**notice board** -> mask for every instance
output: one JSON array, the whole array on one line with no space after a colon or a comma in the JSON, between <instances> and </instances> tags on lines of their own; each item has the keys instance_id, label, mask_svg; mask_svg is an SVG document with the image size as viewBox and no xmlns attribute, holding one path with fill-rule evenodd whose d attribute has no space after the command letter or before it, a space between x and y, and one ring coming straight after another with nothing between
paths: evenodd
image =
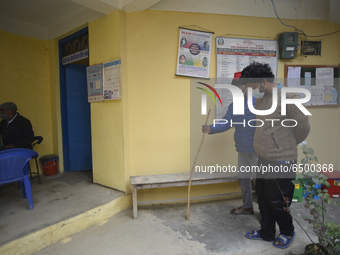
<instances>
[{"instance_id":1,"label":"notice board","mask_svg":"<svg viewBox=\"0 0 340 255\"><path fill-rule=\"evenodd\" d=\"M254 62L267 63L276 77L278 62L278 49L277 40L264 40L243 38L216 37L216 57L217 63L216 84L230 84L235 72L240 72L251 63ZM216 119L222 119L232 101L232 94L228 89L216 88L217 91L221 97L224 106L217 104L216 107Z\"/></svg>"},{"instance_id":2,"label":"notice board","mask_svg":"<svg viewBox=\"0 0 340 255\"><path fill-rule=\"evenodd\" d=\"M339 75L340 65L285 65L284 75L285 79L285 86L292 87L296 87L308 89L311 93L311 100L305 105L311 107L339 107Z\"/></svg>"}]
</instances>

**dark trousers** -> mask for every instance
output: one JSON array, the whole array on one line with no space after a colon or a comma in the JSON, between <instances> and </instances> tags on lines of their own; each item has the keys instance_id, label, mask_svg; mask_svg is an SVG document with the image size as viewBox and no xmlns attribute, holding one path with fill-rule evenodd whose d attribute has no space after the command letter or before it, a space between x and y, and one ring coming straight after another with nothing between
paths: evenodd
<instances>
[{"instance_id":1,"label":"dark trousers","mask_svg":"<svg viewBox=\"0 0 340 255\"><path fill-rule=\"evenodd\" d=\"M275 223L277 223L279 227L280 233L289 236L293 235L294 231L294 227L291 214L288 211L289 207L291 203L294 191L294 186L292 182L295 178L272 178L268 179L264 178L256 178L256 183L255 188L258 199L258 203L261 215L261 229L259 233L264 240L271 241L275 239L276 231L276 227ZM283 163L268 161L264 160L260 158L258 164L263 164L280 165Z\"/></svg>"}]
</instances>

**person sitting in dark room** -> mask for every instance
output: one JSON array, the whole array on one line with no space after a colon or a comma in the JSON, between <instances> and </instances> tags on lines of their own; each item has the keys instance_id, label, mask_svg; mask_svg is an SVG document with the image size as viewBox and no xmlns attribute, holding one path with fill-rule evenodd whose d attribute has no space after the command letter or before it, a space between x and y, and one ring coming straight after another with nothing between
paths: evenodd
<instances>
[{"instance_id":1,"label":"person sitting in dark room","mask_svg":"<svg viewBox=\"0 0 340 255\"><path fill-rule=\"evenodd\" d=\"M7 102L0 105L0 117L2 120L0 123L0 133L2 136L2 145L1 149L20 148L25 148L32 149L31 145L34 140L34 134L31 123L28 119L20 115L17 111L17 106L12 102Z\"/></svg>"}]
</instances>

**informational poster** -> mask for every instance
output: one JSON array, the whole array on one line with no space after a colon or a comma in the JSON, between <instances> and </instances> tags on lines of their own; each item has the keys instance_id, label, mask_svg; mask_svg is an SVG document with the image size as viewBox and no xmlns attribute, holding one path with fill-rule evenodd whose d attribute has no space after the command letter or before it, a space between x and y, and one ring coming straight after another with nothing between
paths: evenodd
<instances>
[{"instance_id":1,"label":"informational poster","mask_svg":"<svg viewBox=\"0 0 340 255\"><path fill-rule=\"evenodd\" d=\"M276 78L277 71L278 53L277 40L264 40L254 39L238 38L216 37L217 67L217 84L230 84L235 72L240 72L252 62L268 63L272 70ZM219 93L223 103L222 106L217 104L216 109L216 118L223 118L223 117L227 111L228 107L232 101L232 97L229 90L220 88L216 91Z\"/></svg>"},{"instance_id":2,"label":"informational poster","mask_svg":"<svg viewBox=\"0 0 340 255\"><path fill-rule=\"evenodd\" d=\"M287 78L288 78L287 86L292 87L298 87L306 89L311 92L311 99L305 104L308 106L334 105L338 103L338 94L337 90L334 86L334 68L330 67L325 67L315 68L315 76L313 79L311 71L302 71L302 67L296 67L288 66ZM304 77L304 83L302 78L300 83L301 71Z\"/></svg>"},{"instance_id":3,"label":"informational poster","mask_svg":"<svg viewBox=\"0 0 340 255\"><path fill-rule=\"evenodd\" d=\"M332 86L324 86L324 95L323 100L324 98L324 104L327 105L333 104L337 104L338 94L336 89Z\"/></svg>"},{"instance_id":4,"label":"informational poster","mask_svg":"<svg viewBox=\"0 0 340 255\"><path fill-rule=\"evenodd\" d=\"M287 86L292 87L299 87L301 83L300 74L301 76L301 67L297 66L299 67L288 67Z\"/></svg>"},{"instance_id":5,"label":"informational poster","mask_svg":"<svg viewBox=\"0 0 340 255\"><path fill-rule=\"evenodd\" d=\"M211 55L211 50L212 32L205 32L180 28L179 35L178 51L177 62L177 66L176 75L193 77L200 78L209 78L210 63Z\"/></svg>"},{"instance_id":6,"label":"informational poster","mask_svg":"<svg viewBox=\"0 0 340 255\"><path fill-rule=\"evenodd\" d=\"M334 82L333 80L334 78L334 69L332 68L316 68L316 83L317 85L328 86L333 86Z\"/></svg>"},{"instance_id":7,"label":"informational poster","mask_svg":"<svg viewBox=\"0 0 340 255\"><path fill-rule=\"evenodd\" d=\"M103 88L104 90L104 100L110 100L121 99L121 60L116 60L105 63L104 64Z\"/></svg>"},{"instance_id":8,"label":"informational poster","mask_svg":"<svg viewBox=\"0 0 340 255\"><path fill-rule=\"evenodd\" d=\"M99 64L87 67L87 80L88 98L88 102L94 102L103 101L104 97L103 96L103 64Z\"/></svg>"}]
</instances>

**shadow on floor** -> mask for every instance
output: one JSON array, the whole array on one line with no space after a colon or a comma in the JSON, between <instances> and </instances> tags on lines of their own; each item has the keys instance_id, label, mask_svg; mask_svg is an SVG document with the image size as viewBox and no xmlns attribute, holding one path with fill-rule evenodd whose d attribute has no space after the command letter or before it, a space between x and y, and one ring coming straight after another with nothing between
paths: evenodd
<instances>
[{"instance_id":1,"label":"shadow on floor","mask_svg":"<svg viewBox=\"0 0 340 255\"><path fill-rule=\"evenodd\" d=\"M286 249L279 249L274 247L271 242L267 242L260 240L251 240L244 237L245 232L260 229L258 205L254 203L255 215L247 215L233 216L228 212L233 208L238 207L242 203L241 199L227 200L192 204L190 208L190 220L186 220L186 204L159 205L153 206L140 206L138 217L135 221L131 216L131 209L124 210L103 222L92 226L78 233L51 245L33 255L61 255L66 254L70 255L115 254L122 254L137 255L141 254L194 255L198 254L205 255L217 254L222 255L257 254L266 255L303 255L305 246L311 242L302 229L295 223L296 236L291 246ZM291 207L293 217L297 219L316 242L316 236L312 234L312 227L302 218L307 215L302 203L294 203ZM338 218L338 208L330 206L331 218Z\"/></svg>"},{"instance_id":2,"label":"shadow on floor","mask_svg":"<svg viewBox=\"0 0 340 255\"><path fill-rule=\"evenodd\" d=\"M38 185L38 179L34 178L31 182L34 206L34 210L28 210L27 200L22 197L21 191L16 183L0 186L0 246L11 241L69 218L73 217L97 207L105 204L117 198L125 195L125 193L99 185L92 183L92 171L81 171L79 172L71 172L49 176L41 176L42 183Z\"/></svg>"}]
</instances>

